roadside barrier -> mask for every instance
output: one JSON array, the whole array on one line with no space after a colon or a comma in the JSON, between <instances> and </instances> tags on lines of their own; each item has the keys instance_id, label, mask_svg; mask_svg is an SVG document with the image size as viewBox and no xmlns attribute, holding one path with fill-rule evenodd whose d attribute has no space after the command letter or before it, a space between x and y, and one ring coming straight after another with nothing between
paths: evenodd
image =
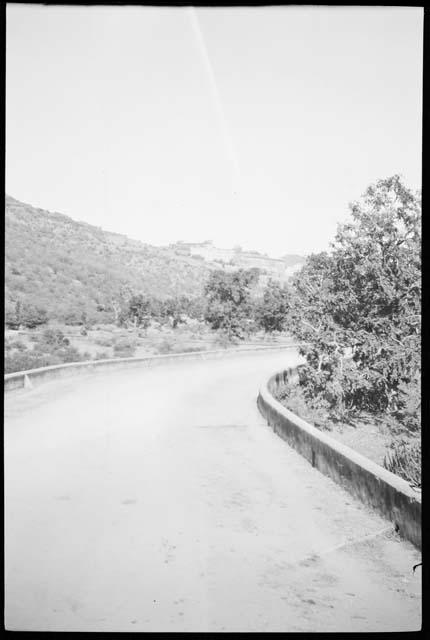
<instances>
[{"instance_id":1,"label":"roadside barrier","mask_svg":"<svg viewBox=\"0 0 430 640\"><path fill-rule=\"evenodd\" d=\"M422 540L421 519L421 491L414 490L406 481L370 460L347 446L342 444L300 418L283 406L273 395L281 384L287 384L297 378L297 368L277 372L260 389L257 402L260 411L274 431L324 475L328 476L365 504L375 509L392 523L399 534L421 549Z\"/></svg>"},{"instance_id":2,"label":"roadside barrier","mask_svg":"<svg viewBox=\"0 0 430 640\"><path fill-rule=\"evenodd\" d=\"M250 354L277 350L281 351L287 349L297 349L299 345L295 344L287 345L273 345L228 349L188 352L139 357L115 358L77 362L55 365L24 371L6 374L4 378L4 391L8 392L18 389L29 389L42 382L53 379L84 373L96 372L107 369L111 370L135 367L152 367L187 360L200 360Z\"/></svg>"}]
</instances>

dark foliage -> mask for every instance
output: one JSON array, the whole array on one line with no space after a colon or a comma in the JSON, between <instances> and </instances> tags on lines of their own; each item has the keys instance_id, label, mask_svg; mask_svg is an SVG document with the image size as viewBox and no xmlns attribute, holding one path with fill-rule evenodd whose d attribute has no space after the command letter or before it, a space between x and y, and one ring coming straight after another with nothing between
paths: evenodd
<instances>
[{"instance_id":1,"label":"dark foliage","mask_svg":"<svg viewBox=\"0 0 430 640\"><path fill-rule=\"evenodd\" d=\"M361 202L351 205L353 222L340 226L331 252L311 256L294 280L291 314L291 329L298 339L309 343L301 350L307 361L300 373L300 381L310 402L315 401L326 404L333 418L342 418L358 411L382 412L396 417L411 429L419 429L419 413L421 278L421 251L420 198L405 187L397 175L368 188Z\"/></svg>"},{"instance_id":2,"label":"dark foliage","mask_svg":"<svg viewBox=\"0 0 430 640\"><path fill-rule=\"evenodd\" d=\"M258 272L254 270L240 270L233 272L215 271L211 274L205 289L207 301L205 319L213 330L222 330L229 338L238 339L243 339L255 326L252 292L258 281Z\"/></svg>"},{"instance_id":3,"label":"dark foliage","mask_svg":"<svg viewBox=\"0 0 430 640\"><path fill-rule=\"evenodd\" d=\"M285 331L287 329L289 314L291 303L290 299L291 295L290 291L286 284L282 285L278 282L270 279L267 284L264 290L262 299L257 303L255 312L257 325L268 333Z\"/></svg>"}]
</instances>

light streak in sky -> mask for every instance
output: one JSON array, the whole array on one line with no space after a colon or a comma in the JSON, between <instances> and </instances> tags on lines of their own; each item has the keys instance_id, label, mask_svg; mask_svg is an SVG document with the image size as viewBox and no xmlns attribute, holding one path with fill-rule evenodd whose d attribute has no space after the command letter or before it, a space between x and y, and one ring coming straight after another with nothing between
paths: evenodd
<instances>
[{"instance_id":1,"label":"light streak in sky","mask_svg":"<svg viewBox=\"0 0 430 640\"><path fill-rule=\"evenodd\" d=\"M233 191L239 195L240 171L237 156L235 151L225 116L215 76L203 35L200 27L195 8L191 6L188 10L193 31L195 35L200 51L209 82L212 98L217 116L220 130L223 136L225 149L228 156L232 171L233 187Z\"/></svg>"}]
</instances>

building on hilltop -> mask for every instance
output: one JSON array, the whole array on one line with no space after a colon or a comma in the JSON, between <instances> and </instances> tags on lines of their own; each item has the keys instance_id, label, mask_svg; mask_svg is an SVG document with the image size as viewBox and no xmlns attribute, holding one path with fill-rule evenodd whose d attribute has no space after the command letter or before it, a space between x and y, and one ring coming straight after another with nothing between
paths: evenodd
<instances>
[{"instance_id":1,"label":"building on hilltop","mask_svg":"<svg viewBox=\"0 0 430 640\"><path fill-rule=\"evenodd\" d=\"M230 249L225 249L214 246L213 240L206 240L200 243L179 241L168 246L179 255L191 256L198 256L208 262L220 261L234 268L242 268L247 269L256 267L269 274L283 279L287 277L296 270L296 266L291 264L291 255L289 261L283 258L271 258L266 254L262 254L254 250L244 250L241 246L237 245Z\"/></svg>"}]
</instances>

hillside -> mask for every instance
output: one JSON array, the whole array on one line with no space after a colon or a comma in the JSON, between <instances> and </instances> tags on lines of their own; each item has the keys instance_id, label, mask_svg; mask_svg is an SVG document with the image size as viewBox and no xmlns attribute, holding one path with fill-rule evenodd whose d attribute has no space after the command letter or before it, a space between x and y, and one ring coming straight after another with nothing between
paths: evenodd
<instances>
[{"instance_id":1,"label":"hillside","mask_svg":"<svg viewBox=\"0 0 430 640\"><path fill-rule=\"evenodd\" d=\"M82 313L101 322L111 320L111 299L118 299L121 291L145 293L162 298L181 295L195 296L201 293L210 270L220 268L220 262L200 255L186 255L178 253L173 247L156 247L131 239L124 235L109 232L83 222L78 222L63 214L50 212L18 201L6 195L5 299L6 309L13 307L17 301L45 308L49 317L64 321L82 318ZM254 265L251 260L237 266L260 266L257 251Z\"/></svg>"},{"instance_id":2,"label":"hillside","mask_svg":"<svg viewBox=\"0 0 430 640\"><path fill-rule=\"evenodd\" d=\"M67 216L38 209L6 196L6 211L5 290L6 306L19 300L47 308L49 316L64 320L70 314L80 316L84 311L92 317L101 306L108 307L112 298L116 298L123 287L136 291L164 297L182 294L195 295L200 293L209 269L201 260L180 260L166 250L151 246L82 222L77 222Z\"/></svg>"}]
</instances>

